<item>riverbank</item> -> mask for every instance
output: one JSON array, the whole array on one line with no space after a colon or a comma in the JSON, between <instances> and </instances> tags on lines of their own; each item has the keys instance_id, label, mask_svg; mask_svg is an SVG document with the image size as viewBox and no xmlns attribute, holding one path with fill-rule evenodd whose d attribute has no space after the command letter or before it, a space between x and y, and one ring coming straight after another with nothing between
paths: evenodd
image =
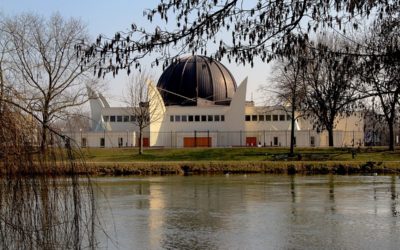
<instances>
[{"instance_id":1,"label":"riverbank","mask_svg":"<svg viewBox=\"0 0 400 250\"><path fill-rule=\"evenodd\" d=\"M239 161L227 161L223 162L213 161L208 162L122 162L118 163L108 162L87 162L83 169L77 170L82 174L86 173L94 175L151 175L174 174L184 175L187 174L238 174L251 173L286 174L400 174L400 162L374 162L352 161L345 162L331 161L318 162L304 161L292 161L288 162L278 161L252 161L245 162Z\"/></svg>"},{"instance_id":2,"label":"riverbank","mask_svg":"<svg viewBox=\"0 0 400 250\"><path fill-rule=\"evenodd\" d=\"M18 174L27 176L38 175L47 175L64 176L73 174L98 176L105 175L115 176L126 175L179 175L202 174L248 174L252 173L275 174L400 174L400 162L394 161L382 162L366 161L349 161L345 162L341 161L292 161L288 162L278 161L249 161L245 162L239 161L227 161L221 162L217 161L203 162L105 162L88 162L84 163L80 161L71 166L70 164L61 164L46 170L38 168L27 170ZM0 175L6 175L3 171Z\"/></svg>"},{"instance_id":3,"label":"riverbank","mask_svg":"<svg viewBox=\"0 0 400 250\"><path fill-rule=\"evenodd\" d=\"M68 162L59 163L45 168L41 167L24 168L23 175L40 175L44 174L57 175L85 174L94 175L152 175L175 174L181 175L190 174L225 174L254 173L287 174L400 174L400 151L389 152L382 148L345 149L339 148L311 148L297 149L294 157L288 157L286 148L220 148L172 149L147 149L143 155L138 155L136 149L129 148L111 149L88 148L76 152L77 161L72 165ZM6 174L2 170L0 174Z\"/></svg>"}]
</instances>

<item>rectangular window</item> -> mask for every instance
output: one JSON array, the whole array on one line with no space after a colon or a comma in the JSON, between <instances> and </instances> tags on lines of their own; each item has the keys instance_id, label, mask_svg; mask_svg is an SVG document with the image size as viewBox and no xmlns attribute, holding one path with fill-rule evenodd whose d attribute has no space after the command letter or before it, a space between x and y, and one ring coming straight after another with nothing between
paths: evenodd
<instances>
[{"instance_id":1,"label":"rectangular window","mask_svg":"<svg viewBox=\"0 0 400 250\"><path fill-rule=\"evenodd\" d=\"M184 114L181 118L182 122L186 122L187 120L187 116L185 115Z\"/></svg>"},{"instance_id":2,"label":"rectangular window","mask_svg":"<svg viewBox=\"0 0 400 250\"><path fill-rule=\"evenodd\" d=\"M206 115L202 115L201 118L201 120L202 122L206 122L207 120L207 116Z\"/></svg>"},{"instance_id":3,"label":"rectangular window","mask_svg":"<svg viewBox=\"0 0 400 250\"><path fill-rule=\"evenodd\" d=\"M172 114L170 117L170 122L174 122L174 116Z\"/></svg>"},{"instance_id":4,"label":"rectangular window","mask_svg":"<svg viewBox=\"0 0 400 250\"><path fill-rule=\"evenodd\" d=\"M274 115L272 116L273 120L274 121L278 121L278 115Z\"/></svg>"},{"instance_id":5,"label":"rectangular window","mask_svg":"<svg viewBox=\"0 0 400 250\"><path fill-rule=\"evenodd\" d=\"M220 119L219 115L214 115L214 120L215 122L219 122L220 120Z\"/></svg>"},{"instance_id":6,"label":"rectangular window","mask_svg":"<svg viewBox=\"0 0 400 250\"><path fill-rule=\"evenodd\" d=\"M117 122L122 122L123 119L122 116L117 116Z\"/></svg>"},{"instance_id":7,"label":"rectangular window","mask_svg":"<svg viewBox=\"0 0 400 250\"><path fill-rule=\"evenodd\" d=\"M110 116L110 122L115 122L116 121L116 117L114 116Z\"/></svg>"},{"instance_id":8,"label":"rectangular window","mask_svg":"<svg viewBox=\"0 0 400 250\"><path fill-rule=\"evenodd\" d=\"M181 120L180 118L182 118L178 115L175 116L175 121L178 122L182 121Z\"/></svg>"},{"instance_id":9,"label":"rectangular window","mask_svg":"<svg viewBox=\"0 0 400 250\"><path fill-rule=\"evenodd\" d=\"M129 116L124 116L124 122L129 122Z\"/></svg>"},{"instance_id":10,"label":"rectangular window","mask_svg":"<svg viewBox=\"0 0 400 250\"><path fill-rule=\"evenodd\" d=\"M279 118L280 121L285 121L285 115L280 115Z\"/></svg>"},{"instance_id":11,"label":"rectangular window","mask_svg":"<svg viewBox=\"0 0 400 250\"><path fill-rule=\"evenodd\" d=\"M105 147L105 138L101 137L103 138L100 138L100 147Z\"/></svg>"},{"instance_id":12,"label":"rectangular window","mask_svg":"<svg viewBox=\"0 0 400 250\"><path fill-rule=\"evenodd\" d=\"M225 116L223 115L221 115L221 121L224 122L225 120Z\"/></svg>"},{"instance_id":13,"label":"rectangular window","mask_svg":"<svg viewBox=\"0 0 400 250\"><path fill-rule=\"evenodd\" d=\"M258 118L259 121L264 121L264 115L259 115Z\"/></svg>"},{"instance_id":14,"label":"rectangular window","mask_svg":"<svg viewBox=\"0 0 400 250\"><path fill-rule=\"evenodd\" d=\"M245 115L245 121L250 121L251 120L251 116L249 115Z\"/></svg>"},{"instance_id":15,"label":"rectangular window","mask_svg":"<svg viewBox=\"0 0 400 250\"><path fill-rule=\"evenodd\" d=\"M208 121L213 121L213 116L212 115L208 115Z\"/></svg>"},{"instance_id":16,"label":"rectangular window","mask_svg":"<svg viewBox=\"0 0 400 250\"><path fill-rule=\"evenodd\" d=\"M194 118L193 120L193 115L189 115L188 117L188 121L191 122L193 122Z\"/></svg>"},{"instance_id":17,"label":"rectangular window","mask_svg":"<svg viewBox=\"0 0 400 250\"><path fill-rule=\"evenodd\" d=\"M195 122L199 122L200 120L200 116L199 115L195 115Z\"/></svg>"},{"instance_id":18,"label":"rectangular window","mask_svg":"<svg viewBox=\"0 0 400 250\"><path fill-rule=\"evenodd\" d=\"M286 118L289 122L291 120L291 116L289 115L287 115Z\"/></svg>"},{"instance_id":19,"label":"rectangular window","mask_svg":"<svg viewBox=\"0 0 400 250\"><path fill-rule=\"evenodd\" d=\"M273 136L274 146L278 146L279 140L278 142L278 137L274 137Z\"/></svg>"},{"instance_id":20,"label":"rectangular window","mask_svg":"<svg viewBox=\"0 0 400 250\"><path fill-rule=\"evenodd\" d=\"M266 115L266 121L271 121L271 115Z\"/></svg>"},{"instance_id":21,"label":"rectangular window","mask_svg":"<svg viewBox=\"0 0 400 250\"><path fill-rule=\"evenodd\" d=\"M257 115L253 115L251 116L252 120L253 121L257 121Z\"/></svg>"},{"instance_id":22,"label":"rectangular window","mask_svg":"<svg viewBox=\"0 0 400 250\"><path fill-rule=\"evenodd\" d=\"M86 147L87 145L87 140L84 136L81 141L81 147Z\"/></svg>"},{"instance_id":23,"label":"rectangular window","mask_svg":"<svg viewBox=\"0 0 400 250\"><path fill-rule=\"evenodd\" d=\"M130 116L130 121L132 122L136 122L136 116Z\"/></svg>"},{"instance_id":24,"label":"rectangular window","mask_svg":"<svg viewBox=\"0 0 400 250\"><path fill-rule=\"evenodd\" d=\"M315 146L315 138L316 137L312 136L310 138L310 146L313 146L311 147Z\"/></svg>"},{"instance_id":25,"label":"rectangular window","mask_svg":"<svg viewBox=\"0 0 400 250\"><path fill-rule=\"evenodd\" d=\"M109 116L103 116L104 123L105 122L109 122Z\"/></svg>"}]
</instances>

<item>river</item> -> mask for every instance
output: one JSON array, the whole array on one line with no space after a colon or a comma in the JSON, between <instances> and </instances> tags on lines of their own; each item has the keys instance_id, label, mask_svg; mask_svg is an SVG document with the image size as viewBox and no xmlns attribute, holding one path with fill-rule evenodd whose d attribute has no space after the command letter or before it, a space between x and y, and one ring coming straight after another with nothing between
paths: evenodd
<instances>
[{"instance_id":1,"label":"river","mask_svg":"<svg viewBox=\"0 0 400 250\"><path fill-rule=\"evenodd\" d=\"M97 235L101 249L400 249L400 200L399 196L400 180L398 176L347 176L329 175L313 176L261 175L216 175L210 176L103 177L94 178L96 199L99 217L102 223Z\"/></svg>"}]
</instances>

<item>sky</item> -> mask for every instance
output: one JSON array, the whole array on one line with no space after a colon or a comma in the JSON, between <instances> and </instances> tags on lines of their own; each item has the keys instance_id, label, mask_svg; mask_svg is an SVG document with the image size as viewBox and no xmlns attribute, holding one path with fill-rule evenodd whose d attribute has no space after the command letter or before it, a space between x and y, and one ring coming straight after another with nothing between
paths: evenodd
<instances>
[{"instance_id":1,"label":"sky","mask_svg":"<svg viewBox=\"0 0 400 250\"><path fill-rule=\"evenodd\" d=\"M147 28L154 27L154 24L149 23L143 15L143 11L157 6L158 0L121 0L115 1L93 0L40 0L36 1L32 0L0 0L0 14L10 16L26 12L35 13L47 17L57 12L66 18L72 17L81 19L87 25L90 36L94 39L100 34L108 36L112 36L118 31L124 31L129 29L131 23L134 22L140 26ZM271 72L271 65L260 61L256 61L253 68L249 66L236 65L235 63L230 63L226 60L221 61L231 72L239 85L246 76L248 77L247 100L253 100L258 104L262 104L264 100L263 95L258 90L261 85L268 84L268 80ZM109 101L111 105L122 106L123 94L126 84L126 74L122 71L119 76L114 79L111 76L107 78L107 86L104 94ZM149 64L148 68L154 75L157 81L162 72L162 68L158 67L150 68L151 58L147 58L142 64Z\"/></svg>"}]
</instances>

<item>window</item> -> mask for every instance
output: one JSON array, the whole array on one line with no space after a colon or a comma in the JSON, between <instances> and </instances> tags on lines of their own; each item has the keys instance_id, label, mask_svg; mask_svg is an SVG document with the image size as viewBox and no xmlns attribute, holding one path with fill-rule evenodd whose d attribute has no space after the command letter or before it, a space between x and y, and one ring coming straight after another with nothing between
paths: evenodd
<instances>
[{"instance_id":1,"label":"window","mask_svg":"<svg viewBox=\"0 0 400 250\"><path fill-rule=\"evenodd\" d=\"M259 115L258 118L259 121L264 121L264 115Z\"/></svg>"},{"instance_id":2,"label":"window","mask_svg":"<svg viewBox=\"0 0 400 250\"><path fill-rule=\"evenodd\" d=\"M285 115L279 115L279 120L281 121L285 121Z\"/></svg>"},{"instance_id":3,"label":"window","mask_svg":"<svg viewBox=\"0 0 400 250\"><path fill-rule=\"evenodd\" d=\"M286 118L289 122L291 120L291 116L289 115L287 115Z\"/></svg>"},{"instance_id":4,"label":"window","mask_svg":"<svg viewBox=\"0 0 400 250\"><path fill-rule=\"evenodd\" d=\"M188 121L191 122L193 122L194 118L193 120L193 115L189 115L188 117Z\"/></svg>"},{"instance_id":5,"label":"window","mask_svg":"<svg viewBox=\"0 0 400 250\"><path fill-rule=\"evenodd\" d=\"M123 120L122 116L117 116L117 122L122 122L122 118Z\"/></svg>"},{"instance_id":6,"label":"window","mask_svg":"<svg viewBox=\"0 0 400 250\"><path fill-rule=\"evenodd\" d=\"M272 116L273 120L274 121L278 121L278 115L274 115Z\"/></svg>"},{"instance_id":7,"label":"window","mask_svg":"<svg viewBox=\"0 0 400 250\"><path fill-rule=\"evenodd\" d=\"M178 122L182 121L181 120L180 118L182 118L178 115L175 116L175 121Z\"/></svg>"},{"instance_id":8,"label":"window","mask_svg":"<svg viewBox=\"0 0 400 250\"><path fill-rule=\"evenodd\" d=\"M251 117L252 121L257 121L257 115L252 115Z\"/></svg>"},{"instance_id":9,"label":"window","mask_svg":"<svg viewBox=\"0 0 400 250\"><path fill-rule=\"evenodd\" d=\"M110 122L115 122L116 121L116 117L114 116L110 116Z\"/></svg>"},{"instance_id":10,"label":"window","mask_svg":"<svg viewBox=\"0 0 400 250\"><path fill-rule=\"evenodd\" d=\"M136 122L136 116L130 116L130 121L132 122Z\"/></svg>"},{"instance_id":11,"label":"window","mask_svg":"<svg viewBox=\"0 0 400 250\"><path fill-rule=\"evenodd\" d=\"M278 146L278 137L273 137L273 142L274 144L272 145L277 146Z\"/></svg>"},{"instance_id":12,"label":"window","mask_svg":"<svg viewBox=\"0 0 400 250\"><path fill-rule=\"evenodd\" d=\"M266 115L266 121L271 121L271 115Z\"/></svg>"},{"instance_id":13,"label":"window","mask_svg":"<svg viewBox=\"0 0 400 250\"><path fill-rule=\"evenodd\" d=\"M224 122L225 120L225 116L223 115L221 115L221 121Z\"/></svg>"},{"instance_id":14,"label":"window","mask_svg":"<svg viewBox=\"0 0 400 250\"><path fill-rule=\"evenodd\" d=\"M129 122L129 116L124 116L124 122Z\"/></svg>"},{"instance_id":15,"label":"window","mask_svg":"<svg viewBox=\"0 0 400 250\"><path fill-rule=\"evenodd\" d=\"M251 119L250 115L245 115L245 121L250 121L250 117Z\"/></svg>"},{"instance_id":16,"label":"window","mask_svg":"<svg viewBox=\"0 0 400 250\"><path fill-rule=\"evenodd\" d=\"M316 137L312 136L310 138L310 146L315 146L315 138Z\"/></svg>"},{"instance_id":17,"label":"window","mask_svg":"<svg viewBox=\"0 0 400 250\"><path fill-rule=\"evenodd\" d=\"M174 122L174 116L172 114L170 117L170 122Z\"/></svg>"},{"instance_id":18,"label":"window","mask_svg":"<svg viewBox=\"0 0 400 250\"><path fill-rule=\"evenodd\" d=\"M123 145L123 139L124 138L120 137L118 139L118 147L122 147Z\"/></svg>"},{"instance_id":19,"label":"window","mask_svg":"<svg viewBox=\"0 0 400 250\"><path fill-rule=\"evenodd\" d=\"M186 122L187 120L187 116L185 115L184 114L181 118L182 122Z\"/></svg>"},{"instance_id":20,"label":"window","mask_svg":"<svg viewBox=\"0 0 400 250\"><path fill-rule=\"evenodd\" d=\"M208 115L208 121L213 121L213 116L212 115Z\"/></svg>"},{"instance_id":21,"label":"window","mask_svg":"<svg viewBox=\"0 0 400 250\"><path fill-rule=\"evenodd\" d=\"M81 140L81 147L86 147L87 145L87 140L84 136Z\"/></svg>"},{"instance_id":22,"label":"window","mask_svg":"<svg viewBox=\"0 0 400 250\"><path fill-rule=\"evenodd\" d=\"M105 122L109 122L109 116L103 116L104 123Z\"/></svg>"},{"instance_id":23,"label":"window","mask_svg":"<svg viewBox=\"0 0 400 250\"><path fill-rule=\"evenodd\" d=\"M199 115L195 115L195 122L199 122L200 120L200 116Z\"/></svg>"},{"instance_id":24,"label":"window","mask_svg":"<svg viewBox=\"0 0 400 250\"><path fill-rule=\"evenodd\" d=\"M207 116L206 115L202 115L201 118L201 120L202 122L206 122L207 120Z\"/></svg>"},{"instance_id":25,"label":"window","mask_svg":"<svg viewBox=\"0 0 400 250\"><path fill-rule=\"evenodd\" d=\"M105 138L101 137L103 138L100 138L100 147L105 147Z\"/></svg>"},{"instance_id":26,"label":"window","mask_svg":"<svg viewBox=\"0 0 400 250\"><path fill-rule=\"evenodd\" d=\"M219 115L214 115L214 120L215 122L219 122L220 120L220 119Z\"/></svg>"}]
</instances>

